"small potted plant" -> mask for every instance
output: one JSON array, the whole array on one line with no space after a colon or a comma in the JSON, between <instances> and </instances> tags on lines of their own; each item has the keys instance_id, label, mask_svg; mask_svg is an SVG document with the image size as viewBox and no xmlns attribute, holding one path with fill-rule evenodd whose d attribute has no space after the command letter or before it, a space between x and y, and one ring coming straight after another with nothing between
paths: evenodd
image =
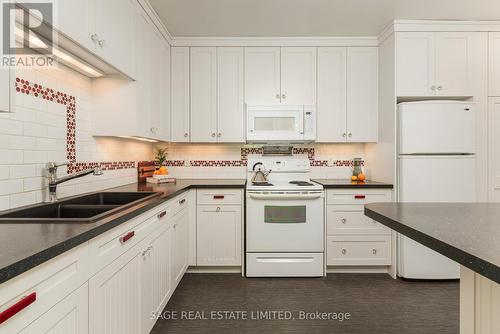
<instances>
[{"instance_id":1,"label":"small potted plant","mask_svg":"<svg viewBox=\"0 0 500 334\"><path fill-rule=\"evenodd\" d=\"M168 170L164 164L167 158L167 149L165 148L157 148L155 152L155 159L158 165L157 170L153 173L156 175L166 175L168 174Z\"/></svg>"}]
</instances>

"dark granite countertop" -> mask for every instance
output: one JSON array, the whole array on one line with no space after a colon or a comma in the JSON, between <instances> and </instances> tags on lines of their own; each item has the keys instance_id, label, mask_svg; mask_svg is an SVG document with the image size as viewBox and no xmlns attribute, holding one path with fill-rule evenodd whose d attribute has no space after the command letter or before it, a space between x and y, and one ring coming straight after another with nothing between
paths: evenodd
<instances>
[{"instance_id":1,"label":"dark granite countertop","mask_svg":"<svg viewBox=\"0 0 500 334\"><path fill-rule=\"evenodd\" d=\"M410 238L442 254L468 268L500 284L500 203L374 203L365 205L365 214L369 217Z\"/></svg>"},{"instance_id":2,"label":"dark granite countertop","mask_svg":"<svg viewBox=\"0 0 500 334\"><path fill-rule=\"evenodd\" d=\"M347 179L312 179L312 181L316 182L324 186L324 188L336 188L357 189L361 188L376 189L392 189L394 185L385 183L368 180L361 182L353 182Z\"/></svg>"},{"instance_id":3,"label":"dark granite countertop","mask_svg":"<svg viewBox=\"0 0 500 334\"><path fill-rule=\"evenodd\" d=\"M16 223L0 222L0 284L38 265L107 231L143 213L191 188L244 188L246 179L180 179L174 184L157 185L142 183L136 183L104 190L116 192L147 191L163 192L162 196L141 203L92 223L56 223L52 224L46 223Z\"/></svg>"}]
</instances>

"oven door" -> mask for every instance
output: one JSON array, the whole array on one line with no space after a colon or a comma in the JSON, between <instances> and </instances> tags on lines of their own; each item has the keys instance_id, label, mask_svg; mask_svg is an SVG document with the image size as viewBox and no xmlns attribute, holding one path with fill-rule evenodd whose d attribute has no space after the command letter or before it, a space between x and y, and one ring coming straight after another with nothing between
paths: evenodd
<instances>
[{"instance_id":1,"label":"oven door","mask_svg":"<svg viewBox=\"0 0 500 334\"><path fill-rule=\"evenodd\" d=\"M286 192L256 192L248 191L247 195L246 246L247 252L324 252L324 198L323 191L309 192L290 191Z\"/></svg>"},{"instance_id":2,"label":"oven door","mask_svg":"<svg viewBox=\"0 0 500 334\"><path fill-rule=\"evenodd\" d=\"M282 110L276 110L277 107L271 108L253 108L249 107L247 111L247 141L259 142L278 141L304 141L304 114L303 105L299 108L288 107Z\"/></svg>"}]
</instances>

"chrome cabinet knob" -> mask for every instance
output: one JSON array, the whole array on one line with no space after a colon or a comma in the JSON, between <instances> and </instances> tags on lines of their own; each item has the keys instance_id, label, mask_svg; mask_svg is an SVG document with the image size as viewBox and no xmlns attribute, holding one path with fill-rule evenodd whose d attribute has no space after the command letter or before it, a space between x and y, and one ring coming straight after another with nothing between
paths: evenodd
<instances>
[{"instance_id":1,"label":"chrome cabinet knob","mask_svg":"<svg viewBox=\"0 0 500 334\"><path fill-rule=\"evenodd\" d=\"M220 133L218 133L217 136L219 138L223 135Z\"/></svg>"},{"instance_id":2,"label":"chrome cabinet knob","mask_svg":"<svg viewBox=\"0 0 500 334\"><path fill-rule=\"evenodd\" d=\"M377 254L377 250L376 249L372 249L372 252L374 255Z\"/></svg>"},{"instance_id":3,"label":"chrome cabinet knob","mask_svg":"<svg viewBox=\"0 0 500 334\"><path fill-rule=\"evenodd\" d=\"M93 34L90 36L92 41L97 42L98 40L98 35L97 34Z\"/></svg>"},{"instance_id":4,"label":"chrome cabinet knob","mask_svg":"<svg viewBox=\"0 0 500 334\"><path fill-rule=\"evenodd\" d=\"M98 43L100 47L103 47L105 43L105 40L99 40Z\"/></svg>"},{"instance_id":5,"label":"chrome cabinet knob","mask_svg":"<svg viewBox=\"0 0 500 334\"><path fill-rule=\"evenodd\" d=\"M184 136L185 137L187 138L188 137L188 133L185 133Z\"/></svg>"},{"instance_id":6,"label":"chrome cabinet knob","mask_svg":"<svg viewBox=\"0 0 500 334\"><path fill-rule=\"evenodd\" d=\"M217 135L214 133L212 133L211 136L214 137Z\"/></svg>"},{"instance_id":7,"label":"chrome cabinet knob","mask_svg":"<svg viewBox=\"0 0 500 334\"><path fill-rule=\"evenodd\" d=\"M442 90L443 87L441 86L437 86L437 90Z\"/></svg>"},{"instance_id":8,"label":"chrome cabinet knob","mask_svg":"<svg viewBox=\"0 0 500 334\"><path fill-rule=\"evenodd\" d=\"M432 91L436 90L436 86L432 85L434 86L431 86L431 90L434 90Z\"/></svg>"},{"instance_id":9,"label":"chrome cabinet knob","mask_svg":"<svg viewBox=\"0 0 500 334\"><path fill-rule=\"evenodd\" d=\"M216 212L220 212L221 210L220 206L219 208L218 206L216 209Z\"/></svg>"},{"instance_id":10,"label":"chrome cabinet knob","mask_svg":"<svg viewBox=\"0 0 500 334\"><path fill-rule=\"evenodd\" d=\"M349 132L348 137L352 137L352 133L350 133Z\"/></svg>"},{"instance_id":11,"label":"chrome cabinet knob","mask_svg":"<svg viewBox=\"0 0 500 334\"><path fill-rule=\"evenodd\" d=\"M342 218L341 221L344 225L345 224L347 220L345 219L347 218Z\"/></svg>"},{"instance_id":12,"label":"chrome cabinet knob","mask_svg":"<svg viewBox=\"0 0 500 334\"><path fill-rule=\"evenodd\" d=\"M344 255L348 252L347 251L346 249L342 249L341 253L342 251L342 255L343 253Z\"/></svg>"},{"instance_id":13,"label":"chrome cabinet knob","mask_svg":"<svg viewBox=\"0 0 500 334\"><path fill-rule=\"evenodd\" d=\"M282 94L282 98L285 99L286 97L286 95L284 94Z\"/></svg>"},{"instance_id":14,"label":"chrome cabinet knob","mask_svg":"<svg viewBox=\"0 0 500 334\"><path fill-rule=\"evenodd\" d=\"M343 133L342 136L343 137L345 138L346 137L346 133Z\"/></svg>"},{"instance_id":15,"label":"chrome cabinet knob","mask_svg":"<svg viewBox=\"0 0 500 334\"><path fill-rule=\"evenodd\" d=\"M276 94L276 98L279 99L280 98L280 94Z\"/></svg>"}]
</instances>

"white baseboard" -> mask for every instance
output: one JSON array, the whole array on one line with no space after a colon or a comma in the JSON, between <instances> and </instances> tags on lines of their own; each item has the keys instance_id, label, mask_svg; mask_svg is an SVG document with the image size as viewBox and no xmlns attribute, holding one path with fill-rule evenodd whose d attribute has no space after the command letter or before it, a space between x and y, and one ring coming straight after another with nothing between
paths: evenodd
<instances>
[{"instance_id":1,"label":"white baseboard","mask_svg":"<svg viewBox=\"0 0 500 334\"><path fill-rule=\"evenodd\" d=\"M358 266L354 267L348 266L327 266L326 272L329 273L385 273L390 275L390 267L382 266Z\"/></svg>"},{"instance_id":2,"label":"white baseboard","mask_svg":"<svg viewBox=\"0 0 500 334\"><path fill-rule=\"evenodd\" d=\"M187 271L187 273L237 273L241 273L243 268L239 267L206 267L198 266L194 267L190 266Z\"/></svg>"}]
</instances>

